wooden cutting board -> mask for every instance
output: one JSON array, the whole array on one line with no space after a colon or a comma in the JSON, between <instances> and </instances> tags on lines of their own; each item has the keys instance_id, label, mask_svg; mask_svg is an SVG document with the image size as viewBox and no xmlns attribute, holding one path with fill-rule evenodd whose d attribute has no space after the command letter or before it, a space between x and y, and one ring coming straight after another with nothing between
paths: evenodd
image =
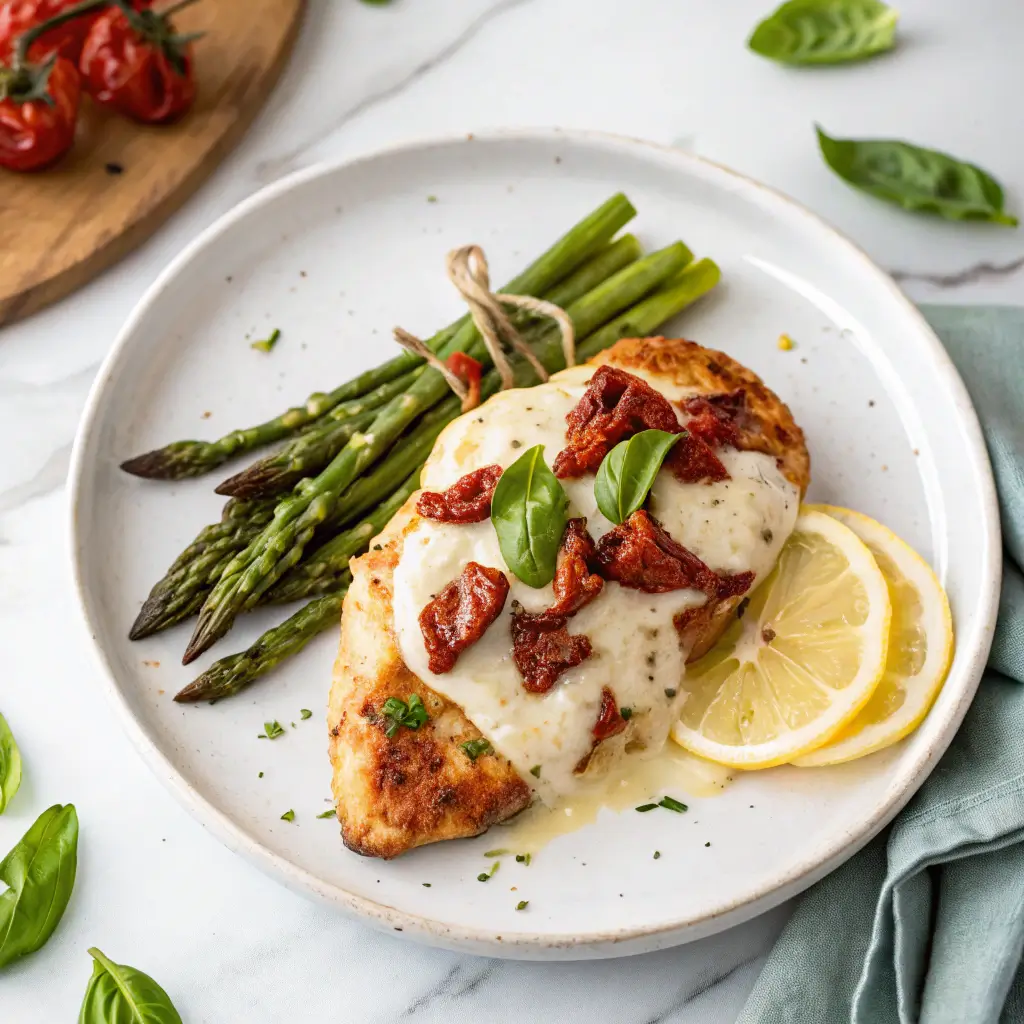
<instances>
[{"instance_id":1,"label":"wooden cutting board","mask_svg":"<svg viewBox=\"0 0 1024 1024\"><path fill-rule=\"evenodd\" d=\"M300 22L305 0L206 0L182 11L175 21L182 31L203 31L208 34L195 44L196 104L178 124L159 127L142 126L101 109L84 96L75 148L56 167L29 175L0 170L0 325L29 314L77 289L147 238L201 183L236 142L262 106L285 63Z\"/></svg>"}]
</instances>

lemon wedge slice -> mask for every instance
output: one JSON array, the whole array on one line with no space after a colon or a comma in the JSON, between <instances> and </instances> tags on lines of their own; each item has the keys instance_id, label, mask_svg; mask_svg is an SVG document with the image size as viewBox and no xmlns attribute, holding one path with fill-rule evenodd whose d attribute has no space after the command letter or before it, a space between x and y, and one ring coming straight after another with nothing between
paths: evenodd
<instances>
[{"instance_id":1,"label":"lemon wedge slice","mask_svg":"<svg viewBox=\"0 0 1024 1024\"><path fill-rule=\"evenodd\" d=\"M871 551L888 585L893 611L885 671L878 687L860 713L822 747L793 761L802 767L837 764L872 753L900 740L920 724L930 708L946 677L954 649L952 620L947 597L930 567L917 553L884 526L860 513L825 505L811 507L830 516L852 529Z\"/></svg>"},{"instance_id":2,"label":"lemon wedge slice","mask_svg":"<svg viewBox=\"0 0 1024 1024\"><path fill-rule=\"evenodd\" d=\"M744 615L733 624L709 653L688 667L681 685L687 695L679 719L672 727L671 737L683 747L705 758L743 769L765 768L790 761L824 744L856 715L869 700L885 670L892 605L885 580L868 548L851 529L823 512L803 509L774 569L752 595Z\"/></svg>"}]
</instances>

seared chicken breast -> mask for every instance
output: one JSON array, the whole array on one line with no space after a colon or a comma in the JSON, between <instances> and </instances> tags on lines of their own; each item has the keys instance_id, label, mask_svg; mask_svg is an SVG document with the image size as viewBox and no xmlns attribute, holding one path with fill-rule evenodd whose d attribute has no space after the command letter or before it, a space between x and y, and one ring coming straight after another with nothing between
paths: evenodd
<instances>
[{"instance_id":1,"label":"seared chicken breast","mask_svg":"<svg viewBox=\"0 0 1024 1024\"><path fill-rule=\"evenodd\" d=\"M809 479L809 459L802 433L787 408L755 375L727 356L682 339L624 339L589 364L564 371L536 388L501 393L445 428L422 474L423 489L436 495L474 471L499 473L535 444L545 444L545 460L562 479L573 518L559 557L569 567L569 534L578 542L577 600L567 602L557 579L545 588L529 588L507 571L490 521L439 522L418 513L415 495L364 556L353 561L330 697L329 722L334 794L345 844L357 853L388 858L429 842L477 835L539 799L552 805L597 773L622 770L630 758L660 750L684 697L685 664L712 646L747 591L769 573L791 529ZM627 388L642 416L672 406L689 435L711 439L670 457L654 481L645 508L618 526L603 518L594 499L595 456L575 408L594 399L601 365L607 405ZM423 611L448 593L470 564L502 583L501 603L468 645L443 665L431 660ZM690 586L648 584L642 574L656 571L649 560L619 558L640 536L657 557L699 566ZM420 700L426 716L412 728L397 723L385 706L390 698L413 706ZM535 644L521 657L520 638Z\"/></svg>"}]
</instances>

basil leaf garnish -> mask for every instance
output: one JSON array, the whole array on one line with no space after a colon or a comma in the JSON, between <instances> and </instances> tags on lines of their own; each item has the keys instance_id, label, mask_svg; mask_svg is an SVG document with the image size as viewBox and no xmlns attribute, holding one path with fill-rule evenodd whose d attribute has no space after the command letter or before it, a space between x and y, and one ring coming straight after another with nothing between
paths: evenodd
<instances>
[{"instance_id":1,"label":"basil leaf garnish","mask_svg":"<svg viewBox=\"0 0 1024 1024\"><path fill-rule=\"evenodd\" d=\"M831 64L862 60L891 49L894 45L898 12L878 0L789 0L757 26L748 41L748 47L755 53L784 64L799 65Z\"/></svg>"},{"instance_id":2,"label":"basil leaf garnish","mask_svg":"<svg viewBox=\"0 0 1024 1024\"><path fill-rule=\"evenodd\" d=\"M78 1024L182 1024L181 1018L167 994L157 982L148 975L129 966L114 963L95 947L87 950L94 959L93 973L88 985L78 1019Z\"/></svg>"},{"instance_id":3,"label":"basil leaf garnish","mask_svg":"<svg viewBox=\"0 0 1024 1024\"><path fill-rule=\"evenodd\" d=\"M508 567L516 577L531 587L540 588L551 582L554 576L558 548L568 520L568 498L562 486L543 459L544 445L537 445L527 451L504 471L495 488L491 506L491 520L497 535L501 552Z\"/></svg>"},{"instance_id":4,"label":"basil leaf garnish","mask_svg":"<svg viewBox=\"0 0 1024 1024\"><path fill-rule=\"evenodd\" d=\"M934 214L950 220L979 220L1011 226L1017 226L1018 219L1004 212L1004 195L1000 184L982 169L941 152L923 148L897 140L872 140L832 139L818 126L817 131L820 149L826 162L837 174L856 188L909 210Z\"/></svg>"},{"instance_id":5,"label":"basil leaf garnish","mask_svg":"<svg viewBox=\"0 0 1024 1024\"><path fill-rule=\"evenodd\" d=\"M74 805L55 805L44 811L0 864L0 880L10 887L0 898L0 967L43 946L57 926L69 901L75 880L77 861L78 821Z\"/></svg>"},{"instance_id":6,"label":"basil leaf garnish","mask_svg":"<svg viewBox=\"0 0 1024 1024\"><path fill-rule=\"evenodd\" d=\"M0 814L2 814L20 786L22 771L20 752L12 733L4 717L0 713Z\"/></svg>"},{"instance_id":7,"label":"basil leaf garnish","mask_svg":"<svg viewBox=\"0 0 1024 1024\"><path fill-rule=\"evenodd\" d=\"M615 446L602 462L596 476L594 492L599 509L609 521L619 524L641 507L667 454L681 435L649 428Z\"/></svg>"}]
</instances>

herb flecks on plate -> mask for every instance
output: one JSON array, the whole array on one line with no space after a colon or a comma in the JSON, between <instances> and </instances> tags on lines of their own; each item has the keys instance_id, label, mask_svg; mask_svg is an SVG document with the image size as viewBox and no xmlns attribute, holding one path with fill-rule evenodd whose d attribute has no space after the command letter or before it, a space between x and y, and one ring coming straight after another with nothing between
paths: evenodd
<instances>
[{"instance_id":1,"label":"herb flecks on plate","mask_svg":"<svg viewBox=\"0 0 1024 1024\"><path fill-rule=\"evenodd\" d=\"M251 343L251 348L267 353L271 352L278 342L281 335L280 329L275 328L266 339L256 341Z\"/></svg>"}]
</instances>

